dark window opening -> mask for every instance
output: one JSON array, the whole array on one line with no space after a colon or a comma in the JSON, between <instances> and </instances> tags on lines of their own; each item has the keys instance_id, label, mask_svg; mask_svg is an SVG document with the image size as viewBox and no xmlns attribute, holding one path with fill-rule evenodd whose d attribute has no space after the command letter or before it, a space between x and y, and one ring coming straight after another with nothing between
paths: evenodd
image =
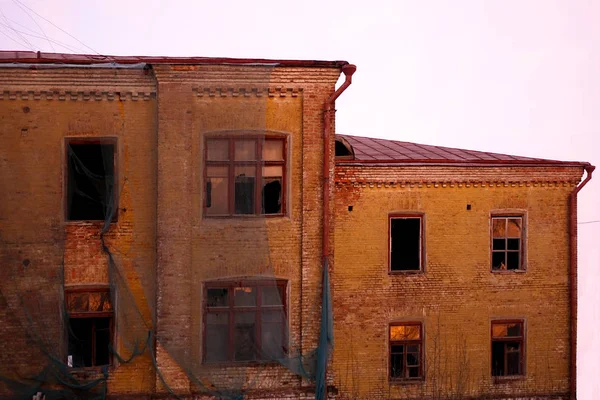
<instances>
[{"instance_id":1,"label":"dark window opening","mask_svg":"<svg viewBox=\"0 0 600 400\"><path fill-rule=\"evenodd\" d=\"M403 271L420 270L422 267L421 263L422 257L422 217L390 217L390 271Z\"/></svg>"},{"instance_id":2,"label":"dark window opening","mask_svg":"<svg viewBox=\"0 0 600 400\"><path fill-rule=\"evenodd\" d=\"M350 156L353 154L352 153L345 144L338 140L336 140L335 143L335 155L336 157L341 156Z\"/></svg>"},{"instance_id":3,"label":"dark window opening","mask_svg":"<svg viewBox=\"0 0 600 400\"><path fill-rule=\"evenodd\" d=\"M390 367L389 375L391 379L419 379L423 377L422 358L422 327L421 323L407 323L403 324L394 324L390 326L389 341L390 354L389 369Z\"/></svg>"},{"instance_id":4,"label":"dark window opening","mask_svg":"<svg viewBox=\"0 0 600 400\"><path fill-rule=\"evenodd\" d=\"M523 375L523 348L524 344L523 321L507 321L505 322L492 322L492 376L498 377L507 376Z\"/></svg>"},{"instance_id":5,"label":"dark window opening","mask_svg":"<svg viewBox=\"0 0 600 400\"><path fill-rule=\"evenodd\" d=\"M492 270L500 271L505 270L518 270L523 269L523 217L492 217L492 253L491 257L492 265Z\"/></svg>"},{"instance_id":6,"label":"dark window opening","mask_svg":"<svg viewBox=\"0 0 600 400\"><path fill-rule=\"evenodd\" d=\"M67 362L68 366L77 368L102 366L111 364L112 324L113 314L109 291L105 289L92 289L81 290L74 289L66 291L66 306L69 317L68 322L68 351Z\"/></svg>"},{"instance_id":7,"label":"dark window opening","mask_svg":"<svg viewBox=\"0 0 600 400\"><path fill-rule=\"evenodd\" d=\"M232 361L260 361L279 360L285 356L287 335L286 322L285 281L249 281L247 282L228 282L208 283L205 292L205 312L204 361L208 363Z\"/></svg>"},{"instance_id":8,"label":"dark window opening","mask_svg":"<svg viewBox=\"0 0 600 400\"><path fill-rule=\"evenodd\" d=\"M114 163L115 145L111 143L89 143L72 141L67 144L67 219L72 221L77 220L104 220L111 215L116 216L114 209Z\"/></svg>"},{"instance_id":9,"label":"dark window opening","mask_svg":"<svg viewBox=\"0 0 600 400\"><path fill-rule=\"evenodd\" d=\"M206 185L204 208L206 216L249 215L264 215L283 214L285 201L285 169L286 165L285 146L285 138L267 138L254 136L226 137L207 138L205 157Z\"/></svg>"},{"instance_id":10,"label":"dark window opening","mask_svg":"<svg viewBox=\"0 0 600 400\"><path fill-rule=\"evenodd\" d=\"M71 318L69 321L69 347L68 345L69 358L68 362L70 367L88 367L108 365L110 357L110 326L111 318L107 317L101 317L97 318Z\"/></svg>"}]
</instances>

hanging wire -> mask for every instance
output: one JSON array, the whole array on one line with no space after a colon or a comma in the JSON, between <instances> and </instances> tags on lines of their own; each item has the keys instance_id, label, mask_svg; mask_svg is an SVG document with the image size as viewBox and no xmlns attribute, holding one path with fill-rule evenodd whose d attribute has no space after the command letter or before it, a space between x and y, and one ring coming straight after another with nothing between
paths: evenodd
<instances>
[{"instance_id":1,"label":"hanging wire","mask_svg":"<svg viewBox=\"0 0 600 400\"><path fill-rule=\"evenodd\" d=\"M54 47L48 37L45 32L38 23L28 11L20 5L17 1L13 0L15 4L29 16L29 17L37 26L48 42L53 51L55 51Z\"/></svg>"}]
</instances>

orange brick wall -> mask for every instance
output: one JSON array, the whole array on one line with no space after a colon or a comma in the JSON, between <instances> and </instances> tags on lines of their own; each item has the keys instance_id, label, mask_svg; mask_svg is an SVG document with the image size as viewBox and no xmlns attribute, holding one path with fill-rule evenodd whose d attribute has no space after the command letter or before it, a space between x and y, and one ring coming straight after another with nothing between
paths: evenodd
<instances>
[{"instance_id":1,"label":"orange brick wall","mask_svg":"<svg viewBox=\"0 0 600 400\"><path fill-rule=\"evenodd\" d=\"M335 271L333 276L335 327L334 365L335 383L343 398L364 399L400 398L490 396L562 395L568 392L569 365L568 242L568 196L583 172L579 169L502 168L400 167L337 166L336 170L335 229ZM399 212L419 212L424 213L425 273L390 275L388 271L388 214ZM388 323L405 320L424 323L425 380L411 383L391 383L388 379ZM526 272L490 273L490 213L501 210L526 212ZM491 353L490 330L491 319L524 318L526 331L525 378L495 384L491 376Z\"/></svg>"},{"instance_id":2,"label":"orange brick wall","mask_svg":"<svg viewBox=\"0 0 600 400\"><path fill-rule=\"evenodd\" d=\"M2 69L0 79L4 91L0 105L0 193L0 229L2 261L2 294L7 296L10 307L1 309L12 316L1 315L0 342L5 344L22 337L21 343L15 343L14 352L3 349L2 371L16 371L23 376L32 376L52 361L40 350L40 340L58 358L66 357L66 329L63 323L63 288L85 285L105 285L109 283L107 257L100 245L101 223L65 222L64 182L66 137L117 137L117 180L120 196L118 222L112 224L105 237L107 246L115 255L121 275L127 284L116 291L117 350L128 359L136 336L146 339L146 328L141 332L134 331L143 324L133 320L131 308L138 308L151 329L154 297L151 281L147 282L148 273L152 271L155 258L156 178L156 104L153 79L142 70L98 70L48 69L35 71L23 69ZM154 387L154 371L148 353L131 363L110 368L108 392L128 393L151 392ZM32 306L25 308L14 300L19 294ZM37 335L38 339L26 341L27 334ZM21 264L25 259L30 262L25 270ZM84 380L98 375L85 373Z\"/></svg>"}]
</instances>

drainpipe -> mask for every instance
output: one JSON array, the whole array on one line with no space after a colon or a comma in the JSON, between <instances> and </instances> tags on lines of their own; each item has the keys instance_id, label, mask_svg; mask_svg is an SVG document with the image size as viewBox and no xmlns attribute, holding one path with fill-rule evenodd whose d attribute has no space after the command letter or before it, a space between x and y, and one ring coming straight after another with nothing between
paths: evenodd
<instances>
[{"instance_id":1,"label":"drainpipe","mask_svg":"<svg viewBox=\"0 0 600 400\"><path fill-rule=\"evenodd\" d=\"M322 276L323 287L322 292L322 312L321 331L319 337L319 345L317 351L317 362L316 377L315 398L318 400L323 400L327 398L327 373L328 345L332 332L329 331L326 319L327 311L331 309L331 300L327 295L327 290L329 266L329 243L330 221L330 169L331 145L330 147L331 124L335 111L334 104L335 100L349 87L352 82L352 76L356 70L356 65L348 64L342 67L342 71L345 76L345 82L329 97L325 103L323 112L324 118L323 143L323 208L322 263L323 267Z\"/></svg>"},{"instance_id":2,"label":"drainpipe","mask_svg":"<svg viewBox=\"0 0 600 400\"><path fill-rule=\"evenodd\" d=\"M352 83L352 76L356 70L356 66L352 64L348 64L342 67L342 71L346 77L345 81L326 101L324 109L324 127L323 140L324 152L323 175L324 179L323 190L323 236L322 253L324 262L329 257L329 239L330 211L329 205L330 197L329 185L330 177L330 135L332 116L335 113L334 102Z\"/></svg>"},{"instance_id":3,"label":"drainpipe","mask_svg":"<svg viewBox=\"0 0 600 400\"><path fill-rule=\"evenodd\" d=\"M577 348L577 195L582 188L591 180L593 171L595 170L595 166L587 164L584 168L587 174L586 178L572 191L569 197L569 244L570 250L569 265L569 269L570 312L570 375L570 400L576 400L577 384L577 370L576 366Z\"/></svg>"}]
</instances>

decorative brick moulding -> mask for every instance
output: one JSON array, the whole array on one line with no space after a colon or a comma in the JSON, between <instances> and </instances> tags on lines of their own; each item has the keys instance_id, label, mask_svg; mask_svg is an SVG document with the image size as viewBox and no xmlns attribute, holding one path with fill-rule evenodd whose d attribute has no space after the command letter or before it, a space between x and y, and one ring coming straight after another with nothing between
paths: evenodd
<instances>
[{"instance_id":1,"label":"decorative brick moulding","mask_svg":"<svg viewBox=\"0 0 600 400\"><path fill-rule=\"evenodd\" d=\"M121 101L128 100L148 100L156 98L156 92L137 92L129 91L125 92L111 91L2 91L0 94L0 100L79 100L88 101L92 100L97 101L105 100L112 101L116 99Z\"/></svg>"},{"instance_id":2,"label":"decorative brick moulding","mask_svg":"<svg viewBox=\"0 0 600 400\"><path fill-rule=\"evenodd\" d=\"M278 96L283 97L289 96L296 97L304 90L301 88L267 87L229 88L205 88L195 87L191 90L199 97L209 96L210 97L240 97L238 96L249 97L253 96L260 97L265 96L274 97Z\"/></svg>"}]
</instances>

